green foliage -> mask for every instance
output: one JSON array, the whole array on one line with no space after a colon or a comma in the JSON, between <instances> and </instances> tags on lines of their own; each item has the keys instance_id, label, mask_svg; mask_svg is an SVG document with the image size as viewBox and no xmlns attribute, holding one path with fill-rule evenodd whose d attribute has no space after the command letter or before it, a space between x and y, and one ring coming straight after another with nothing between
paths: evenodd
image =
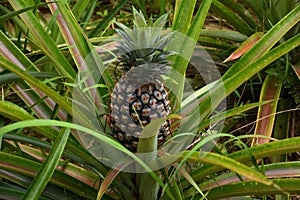
<instances>
[{"instance_id":1,"label":"green foliage","mask_svg":"<svg viewBox=\"0 0 300 200\"><path fill-rule=\"evenodd\" d=\"M169 16L166 28L171 28L187 37L182 41L175 44L177 52L185 57L174 56L173 69L183 78L176 80L169 76L167 80L174 83L172 94L178 94L174 112L174 133L168 142L173 145L173 149L180 149L180 144L176 144L176 139L191 136L195 137L193 143L186 148L171 154L159 151L147 162L137 155L129 151L111 137L106 118L108 113L109 95L114 85L115 78L110 66L115 64L106 59L99 47L99 42L106 42L101 48L108 44L108 52L114 53L115 45L106 41L113 41L115 21L131 24L132 18L132 7L127 0L95 1L56 1L48 0L44 3L31 1L10 0L0 3L0 84L1 88L0 115L0 198L49 199L146 199L150 197L154 199L214 199L238 196L248 196L281 195L286 199L291 194L300 194L298 174L299 170L299 161L287 162L285 155L300 151L298 135L286 134L276 139L282 123L282 118L277 117L277 104L280 112L285 112L288 119L293 119L288 109L296 110L300 102L299 74L297 72L299 57L300 36L299 32L300 6L297 0L283 1L271 0L251 1L217 0L187 1L157 0L153 2L147 1L132 1L135 7L143 13L146 19L158 18L169 11ZM218 65L222 76L204 86L196 85L194 93L184 92L190 62L198 42L203 45ZM264 121L268 128L262 134L263 123L256 123L254 134L235 136L228 133L214 132L212 126L235 117L240 116L252 109L258 107L257 120ZM218 105L234 92L243 98L242 86L258 91L260 98L254 97L249 99L257 101L249 104L240 100L228 110L216 113ZM99 153L97 140L121 152L125 158L111 168L101 161L115 158L113 152ZM121 171L129 165L127 157L131 159L147 172L138 175ZM142 140L139 147L141 151L154 150L151 138ZM159 120L146 127L143 134L151 135L151 130L157 129ZM220 64L234 51L239 53L235 60ZM85 96L88 103L76 101L75 90L80 90L79 95ZM195 133L187 132L180 134L177 128L177 121L184 130L196 129ZM259 33L261 38L253 43L243 42ZM232 154L226 148L232 144L239 147ZM163 168L152 172L152 167L160 164L165 164ZM264 159L268 157L271 161L273 156L273 164L263 164ZM213 152L206 152L205 147L213 145ZM259 145L250 146L251 140L258 141ZM292 96L294 103L282 103L280 99L290 102ZM80 108L80 103L84 103L85 109ZM213 21L217 21L217 26L212 26ZM254 84L257 80L261 81L259 85ZM85 71L93 72L86 76ZM84 132L85 141L81 137ZM294 133L295 129L289 131Z\"/></svg>"}]
</instances>

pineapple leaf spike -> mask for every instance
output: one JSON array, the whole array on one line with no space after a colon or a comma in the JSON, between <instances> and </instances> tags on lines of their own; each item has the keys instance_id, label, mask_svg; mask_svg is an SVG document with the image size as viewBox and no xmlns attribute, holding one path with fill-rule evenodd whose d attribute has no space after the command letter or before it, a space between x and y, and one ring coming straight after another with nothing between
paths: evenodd
<instances>
[{"instance_id":1,"label":"pineapple leaf spike","mask_svg":"<svg viewBox=\"0 0 300 200\"><path fill-rule=\"evenodd\" d=\"M164 14L155 21L151 20L148 25L141 11L139 12L133 8L133 14L134 18L133 23L133 30L124 25L120 23L116 22L120 29L116 29L117 32L120 38L116 39L118 45L119 55L121 55L119 58L120 62L126 65L127 62L127 66L124 66L124 70L127 71L133 66L137 66L143 64L150 63L154 63L160 60L165 60L168 56L166 55L173 55L162 51L171 41L171 37L173 34L173 32L168 32L163 34L163 28L167 21L168 13ZM167 62L160 61L161 64L166 64Z\"/></svg>"},{"instance_id":2,"label":"pineapple leaf spike","mask_svg":"<svg viewBox=\"0 0 300 200\"><path fill-rule=\"evenodd\" d=\"M133 9L134 23L135 21L134 26L136 28L142 28L147 27L147 23L144 17L144 16L141 11L139 13L133 6Z\"/></svg>"}]
</instances>

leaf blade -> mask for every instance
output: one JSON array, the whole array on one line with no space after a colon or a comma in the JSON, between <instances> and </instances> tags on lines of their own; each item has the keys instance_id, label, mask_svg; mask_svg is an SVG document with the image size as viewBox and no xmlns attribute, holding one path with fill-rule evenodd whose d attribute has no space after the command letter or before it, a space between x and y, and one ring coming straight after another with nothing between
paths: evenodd
<instances>
[{"instance_id":1,"label":"leaf blade","mask_svg":"<svg viewBox=\"0 0 300 200\"><path fill-rule=\"evenodd\" d=\"M38 199L39 197L50 180L59 162L59 160L63 152L67 142L70 133L70 129L62 129L55 142L52 149L45 162L42 166L39 172L35 178L34 179L27 191L23 197L24 200Z\"/></svg>"}]
</instances>

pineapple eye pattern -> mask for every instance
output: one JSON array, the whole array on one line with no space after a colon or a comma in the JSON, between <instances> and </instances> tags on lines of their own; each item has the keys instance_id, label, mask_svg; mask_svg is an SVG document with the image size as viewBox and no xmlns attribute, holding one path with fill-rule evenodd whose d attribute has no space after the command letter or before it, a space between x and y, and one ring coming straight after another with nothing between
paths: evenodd
<instances>
[{"instance_id":1,"label":"pineapple eye pattern","mask_svg":"<svg viewBox=\"0 0 300 200\"><path fill-rule=\"evenodd\" d=\"M110 124L115 138L131 151L136 152L140 134L143 128L149 124L152 121L159 118L166 117L169 115L171 109L169 104L167 88L164 87L162 82L157 78L161 76L152 70L146 70L141 66L132 68L121 78L115 86L113 93L111 95L111 106ZM170 134L170 121L166 120L161 126L158 133L158 146L161 146ZM141 76L141 72L148 72L147 75ZM147 84L140 84L145 82Z\"/></svg>"},{"instance_id":2,"label":"pineapple eye pattern","mask_svg":"<svg viewBox=\"0 0 300 200\"><path fill-rule=\"evenodd\" d=\"M132 118L132 119L136 124L140 124L138 120L147 121L148 125L152 120L163 117L166 117L168 114L169 101L163 101L161 92L157 90L155 84L149 84L147 85L143 85L143 86L134 92L136 97L132 104L129 104L129 112L132 113L136 112L138 116L138 118ZM155 115L156 117L151 119L150 116L152 116ZM138 90L142 88L143 90L142 92L138 91ZM150 101L155 103L149 104ZM167 98L166 94L164 98ZM137 94L140 92L142 94ZM159 98L156 97L159 96Z\"/></svg>"},{"instance_id":3,"label":"pineapple eye pattern","mask_svg":"<svg viewBox=\"0 0 300 200\"><path fill-rule=\"evenodd\" d=\"M141 96L141 100L143 104L148 104L148 103L150 99L150 95L147 93L143 93Z\"/></svg>"}]
</instances>

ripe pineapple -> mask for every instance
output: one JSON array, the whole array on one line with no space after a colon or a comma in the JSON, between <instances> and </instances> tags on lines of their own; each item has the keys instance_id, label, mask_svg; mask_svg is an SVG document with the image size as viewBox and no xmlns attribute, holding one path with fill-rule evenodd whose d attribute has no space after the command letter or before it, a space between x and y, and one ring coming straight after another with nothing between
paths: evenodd
<instances>
[{"instance_id":1,"label":"ripe pineapple","mask_svg":"<svg viewBox=\"0 0 300 200\"><path fill-rule=\"evenodd\" d=\"M170 103L168 96L168 92L163 83L161 76L170 68L167 59L172 53L163 50L170 41L171 32L162 37L162 29L167 19L167 15L163 15L153 23L147 24L141 12L139 12L133 9L134 19L134 29L130 29L122 24L118 24L122 30L116 30L121 39L117 40L118 48L120 52L119 61L126 73L121 78L115 86L111 96L109 123L115 138L120 141L123 145L131 151L136 152L141 131L146 126L153 120L167 116L171 113ZM161 126L158 135L158 146L162 145L163 143L170 134L170 121L166 120Z\"/></svg>"}]
</instances>

